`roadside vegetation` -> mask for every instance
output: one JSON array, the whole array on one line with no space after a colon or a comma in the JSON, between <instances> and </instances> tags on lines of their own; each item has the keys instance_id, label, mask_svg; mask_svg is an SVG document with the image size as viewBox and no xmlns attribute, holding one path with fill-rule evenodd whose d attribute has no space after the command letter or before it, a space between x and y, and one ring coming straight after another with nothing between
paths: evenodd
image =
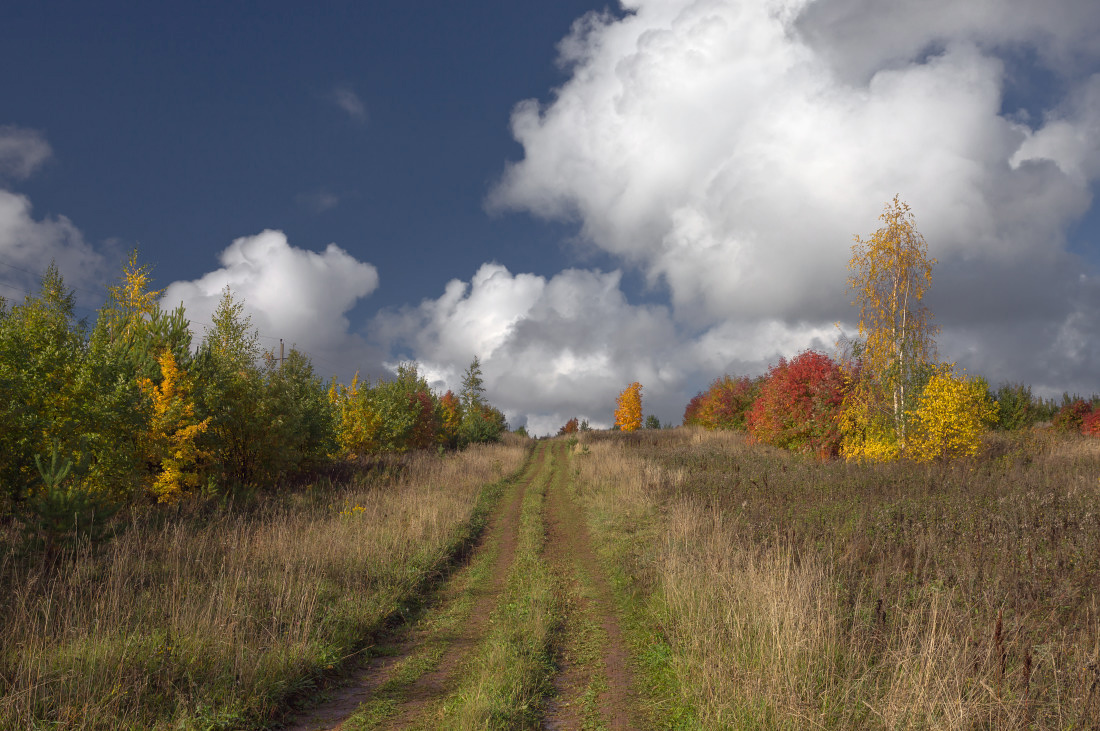
<instances>
[{"instance_id":1,"label":"roadside vegetation","mask_svg":"<svg viewBox=\"0 0 1100 731\"><path fill-rule=\"evenodd\" d=\"M478 446L447 456L424 453L386 458L344 484L320 483L275 497L261 497L241 507L128 513L117 538L103 545L85 543L54 555L0 555L3 588L0 618L0 717L3 727L77 729L255 727L281 714L290 700L303 697L369 646L375 633L402 617L460 549L470 544L499 495L501 480L519 469L528 452L525 440L509 440L509 444Z\"/></svg>"},{"instance_id":2,"label":"roadside vegetation","mask_svg":"<svg viewBox=\"0 0 1100 731\"><path fill-rule=\"evenodd\" d=\"M53 265L44 276L40 291L15 304L0 298L0 524L19 523L27 543L48 551L101 537L114 513L127 509L192 502L225 501L304 480L334 464L420 450L455 449L498 440L506 429L503 414L486 401L478 359L466 371L460 393L435 394L412 363L399 366L395 375L373 381L355 376L349 385L320 378L307 355L292 347L287 355L263 350L242 304L227 290L200 343L192 344L191 326L182 307L170 311L161 307L148 269L133 254L91 327L74 317L74 298Z\"/></svg>"}]
</instances>

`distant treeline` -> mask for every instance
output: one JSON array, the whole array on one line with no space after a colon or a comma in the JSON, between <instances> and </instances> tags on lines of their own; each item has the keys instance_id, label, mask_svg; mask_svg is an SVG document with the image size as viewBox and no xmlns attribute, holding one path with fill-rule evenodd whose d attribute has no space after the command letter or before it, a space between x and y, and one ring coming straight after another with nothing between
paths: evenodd
<instances>
[{"instance_id":1,"label":"distant treeline","mask_svg":"<svg viewBox=\"0 0 1100 731\"><path fill-rule=\"evenodd\" d=\"M761 377L724 375L690 400L683 414L683 424L715 430L742 430L762 442L801 451L858 458L893 458L905 456L925 460L973 453L986 429L1019 430L1045 424L1056 430L1100 437L1100 394L1088 398L1064 393L1061 399L1036 398L1028 385L1006 383L993 390L983 377L956 374L950 366L928 365L909 382L913 407L902 414L908 428L904 438L882 427L874 434L875 418L881 424L891 424L890 404L862 419L853 419L852 410L869 412L867 405L858 401L860 379L867 378L856 345L850 349L857 355L839 361L817 351L806 351L789 361L783 360ZM867 449L872 440L880 445Z\"/></svg>"}]
</instances>

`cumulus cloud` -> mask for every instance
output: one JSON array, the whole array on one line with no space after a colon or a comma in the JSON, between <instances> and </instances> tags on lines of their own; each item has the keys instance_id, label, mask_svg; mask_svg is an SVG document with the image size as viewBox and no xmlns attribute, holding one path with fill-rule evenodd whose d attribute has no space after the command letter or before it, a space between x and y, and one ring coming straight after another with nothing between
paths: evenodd
<instances>
[{"instance_id":1,"label":"cumulus cloud","mask_svg":"<svg viewBox=\"0 0 1100 731\"><path fill-rule=\"evenodd\" d=\"M1079 71L1083 63L1100 54L1100 17L1092 0L1061 0L1049 3L1035 3L1030 0L970 0L963 2L948 0L899 0L885 4L872 0L819 0L804 4L793 25L809 43L832 63L845 78L866 79L885 66L908 63L911 59L940 46L961 40L978 44L992 51L1001 51L1027 48L1049 66L1071 73Z\"/></svg>"},{"instance_id":2,"label":"cumulus cloud","mask_svg":"<svg viewBox=\"0 0 1100 731\"><path fill-rule=\"evenodd\" d=\"M329 95L329 99L348 115L354 121L360 123L365 123L368 118L366 106L362 100L354 90L347 86L336 86Z\"/></svg>"},{"instance_id":3,"label":"cumulus cloud","mask_svg":"<svg viewBox=\"0 0 1100 731\"><path fill-rule=\"evenodd\" d=\"M634 379L643 383L645 412L677 424L685 404L700 384L723 372L758 373L781 356L791 356L809 343L828 348L835 337L834 329L787 325L773 320L741 325L727 323L699 333L688 333L674 322L666 306L630 304L621 289L621 273L568 269L550 278L529 274L513 274L499 264L484 264L469 281L451 280L440 298L377 315L372 326L373 335L389 351L415 358L436 388L459 390L463 371L475 355L480 357L489 399L504 411L514 427L524 423L533 434L554 432L571 417L587 418L593 425L611 425L615 395Z\"/></svg>"},{"instance_id":4,"label":"cumulus cloud","mask_svg":"<svg viewBox=\"0 0 1100 731\"><path fill-rule=\"evenodd\" d=\"M1067 252L1066 233L1092 206L1090 186L1100 173L1100 77L1090 76L1100 61L1100 18L1091 2L1068 0L1040 8L1023 0L875 3L870 0L632 0L624 17L589 13L560 45L560 63L572 76L547 102L523 101L513 110L512 131L525 156L508 166L488 200L489 207L579 222L582 239L641 271L670 294L670 319L685 333L767 332L769 325L810 336L852 316L845 284L852 235L872 233L883 204L897 194L912 205L932 255L939 259L930 302L944 327L943 355L969 363L1008 363L1003 375L1052 383L1049 361L1061 362L1059 381L1085 382L1100 353L1081 328L1099 318L1087 263ZM1070 90L1032 127L1003 109L1008 55L1030 52ZM746 359L758 361L771 345L762 341ZM1027 338L1042 348L1016 348Z\"/></svg>"},{"instance_id":5,"label":"cumulus cloud","mask_svg":"<svg viewBox=\"0 0 1100 731\"><path fill-rule=\"evenodd\" d=\"M42 134L38 131L10 125L0 125L0 179L26 179L44 162L52 156L52 149Z\"/></svg>"},{"instance_id":6,"label":"cumulus cloud","mask_svg":"<svg viewBox=\"0 0 1100 731\"><path fill-rule=\"evenodd\" d=\"M0 287L0 295L17 300L23 292L38 292L40 274L55 262L68 287L76 289L77 300L85 306L98 306L106 294L98 284L103 281L107 266L104 256L86 242L81 232L68 218L61 216L37 220L33 217L31 203L28 197L0 189L0 261L6 266L0 267L0 281L8 286Z\"/></svg>"},{"instance_id":7,"label":"cumulus cloud","mask_svg":"<svg viewBox=\"0 0 1100 731\"><path fill-rule=\"evenodd\" d=\"M266 350L276 347L278 337L312 356L316 370L346 378L358 367L370 368L382 358L361 337L351 332L347 314L359 300L374 291L379 283L375 266L357 260L335 244L330 244L320 253L292 247L282 231L266 230L259 234L235 239L219 256L221 267L196 280L175 282L167 287L162 297L162 305L171 308L183 303L197 338L201 337L228 286L236 301L242 301L254 327L267 338L261 343Z\"/></svg>"},{"instance_id":8,"label":"cumulus cloud","mask_svg":"<svg viewBox=\"0 0 1100 731\"><path fill-rule=\"evenodd\" d=\"M56 263L68 286L76 289L77 300L86 306L98 305L105 293L97 285L104 275L106 264L103 256L86 242L80 230L65 216L49 217L37 220L33 217L31 201L26 196L0 188L0 280L0 296L18 299L23 292L37 292L40 276L51 263ZM27 178L52 155L51 147L40 132L8 125L0 127L0 181Z\"/></svg>"}]
</instances>

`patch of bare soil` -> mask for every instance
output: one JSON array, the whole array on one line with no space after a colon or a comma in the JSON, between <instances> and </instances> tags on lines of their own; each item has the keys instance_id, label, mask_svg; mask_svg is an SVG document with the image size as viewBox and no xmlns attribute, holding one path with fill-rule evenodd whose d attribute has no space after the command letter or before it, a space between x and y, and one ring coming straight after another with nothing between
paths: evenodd
<instances>
[{"instance_id":1,"label":"patch of bare soil","mask_svg":"<svg viewBox=\"0 0 1100 731\"><path fill-rule=\"evenodd\" d=\"M559 672L554 681L556 696L549 701L542 728L551 730L596 727L615 729L639 728L634 714L633 675L626 646L606 571L599 559L586 526L583 512L570 495L566 474L549 485L546 501L547 538L545 555L566 593L566 615L560 644L557 649ZM586 699L594 695L598 698L594 710ZM593 718L593 711L598 711L598 718Z\"/></svg>"},{"instance_id":2,"label":"patch of bare soil","mask_svg":"<svg viewBox=\"0 0 1100 731\"><path fill-rule=\"evenodd\" d=\"M546 459L545 450L538 450L536 458L508 497L507 504L495 512L472 551L467 556L467 566L495 542L497 551L488 583L473 588L474 605L467 622L447 637L448 645L435 668L421 676L408 687L397 714L387 728L405 728L412 722L428 702L443 697L450 689L451 682L463 660L486 634L488 618L502 591L515 554L521 505L527 487L543 470ZM373 657L363 668L356 672L346 686L336 689L329 698L286 727L286 731L335 731L394 674L397 667L415 653L425 639L426 630L406 627L397 629L379 645L386 648L385 655ZM459 591L452 577L439 591L433 605L440 609L455 600Z\"/></svg>"}]
</instances>

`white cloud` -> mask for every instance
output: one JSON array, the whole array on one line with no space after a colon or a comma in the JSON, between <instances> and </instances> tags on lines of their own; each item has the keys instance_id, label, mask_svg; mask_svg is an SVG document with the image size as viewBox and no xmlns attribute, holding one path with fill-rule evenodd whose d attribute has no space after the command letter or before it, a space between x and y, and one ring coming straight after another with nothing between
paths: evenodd
<instances>
[{"instance_id":1,"label":"white cloud","mask_svg":"<svg viewBox=\"0 0 1100 731\"><path fill-rule=\"evenodd\" d=\"M573 75L544 105L530 99L515 106L512 131L525 150L523 159L509 166L487 201L491 208L529 211L541 217L579 221L583 240L642 270L653 283L668 287L674 320L681 331L767 333L770 326L802 336L806 346L835 321L852 319L845 283L852 235L873 232L881 207L897 193L912 205L932 255L939 259L931 297L944 328L944 356L964 342L974 363L984 355L1016 359L1008 373L1042 375L1046 359L1080 364L1063 379L1088 380L1088 360L1073 355L1071 346L1098 357L1097 347L1074 336L1040 340L1056 352L1005 351L1000 329L1020 335L1020 302L1029 303L1043 332L1080 332L1072 323L1095 322L1100 310L1075 281L1085 263L1066 252L1066 232L1091 206L1090 185L1100 173L1100 83L1081 70L1100 63L1100 17L1091 2L1064 1L1051 8L1018 1L872 3L868 0L634 0L623 18L591 14L579 21L560 47L561 63ZM1072 90L1034 129L1002 114L1006 49L1029 49ZM759 361L773 343L751 340L738 346L748 362Z\"/></svg>"},{"instance_id":2,"label":"white cloud","mask_svg":"<svg viewBox=\"0 0 1100 731\"><path fill-rule=\"evenodd\" d=\"M315 214L319 214L333 209L338 206L341 201L339 196L326 190L322 189L310 192L298 194L295 198L296 204Z\"/></svg>"},{"instance_id":3,"label":"white cloud","mask_svg":"<svg viewBox=\"0 0 1100 731\"><path fill-rule=\"evenodd\" d=\"M1038 3L1028 0L897 0L884 4L875 0L818 0L805 4L794 25L801 35L847 78L866 79L883 67L902 64L930 49L960 40L975 43L991 50L1017 50L1026 48L1033 52L1046 64L1066 72L1073 72L1085 61L1100 54L1100 15L1093 0L1060 0Z\"/></svg>"},{"instance_id":4,"label":"white cloud","mask_svg":"<svg viewBox=\"0 0 1100 731\"><path fill-rule=\"evenodd\" d=\"M0 287L0 296L19 300L22 292L38 292L39 278L52 262L56 263L68 287L76 289L77 301L87 306L99 306L106 294L98 284L104 280L106 265L104 257L87 243L79 229L65 216L35 220L32 215L32 205L27 197L0 189L0 261L6 266L0 267L0 281L11 286Z\"/></svg>"},{"instance_id":5,"label":"white cloud","mask_svg":"<svg viewBox=\"0 0 1100 731\"><path fill-rule=\"evenodd\" d=\"M0 125L0 178L23 179L27 178L43 163L52 156L52 149L42 134L35 130L8 125Z\"/></svg>"},{"instance_id":6,"label":"white cloud","mask_svg":"<svg viewBox=\"0 0 1100 731\"><path fill-rule=\"evenodd\" d=\"M171 308L183 303L198 341L221 300L223 291L228 285L236 301L243 301L254 327L267 338L261 343L265 349L276 347L278 337L314 357L314 368L322 373L333 372L346 379L356 367L371 368L380 357L358 336L350 332L347 312L378 286L378 275L374 266L357 260L335 244L329 244L321 254L292 247L282 231L266 230L256 235L236 239L218 256L222 267L196 280L175 282L167 287L162 298L162 305Z\"/></svg>"},{"instance_id":7,"label":"white cloud","mask_svg":"<svg viewBox=\"0 0 1100 731\"><path fill-rule=\"evenodd\" d=\"M451 280L440 297L399 311L379 313L373 323L373 334L392 352L416 359L436 388L459 390L463 371L475 355L480 357L489 400L504 410L513 426L525 423L534 434L555 431L571 417L587 418L594 425L611 425L615 396L632 380L642 382L644 409L668 422L678 423L687 399L706 382L723 372L759 373L781 356L791 356L810 344L830 350L835 329L785 324L775 321L741 324L727 323L696 334L675 325L667 307L629 304L620 287L620 273L568 269L549 279L531 274L513 274L499 264L483 264L470 281Z\"/></svg>"},{"instance_id":8,"label":"white cloud","mask_svg":"<svg viewBox=\"0 0 1100 731\"><path fill-rule=\"evenodd\" d=\"M366 123L368 116L366 105L354 90L347 86L336 86L329 95L329 99L348 115L354 121L360 123Z\"/></svg>"}]
</instances>

